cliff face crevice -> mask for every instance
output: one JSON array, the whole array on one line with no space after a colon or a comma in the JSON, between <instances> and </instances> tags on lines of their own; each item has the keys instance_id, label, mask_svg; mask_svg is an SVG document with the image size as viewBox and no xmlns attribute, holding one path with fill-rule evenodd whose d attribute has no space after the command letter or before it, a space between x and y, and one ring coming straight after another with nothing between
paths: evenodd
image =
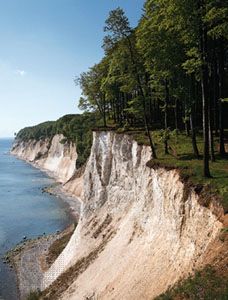
<instances>
[{"instance_id":1,"label":"cliff face crevice","mask_svg":"<svg viewBox=\"0 0 228 300\"><path fill-rule=\"evenodd\" d=\"M51 138L47 138L43 140L16 141L13 146L11 153L24 160L31 163L35 166L40 168L48 172L59 181L63 183L67 181L71 178L74 173L76 169L76 165L77 155L76 146L72 143L68 142L62 143L64 136L59 134Z\"/></svg>"},{"instance_id":2,"label":"cliff face crevice","mask_svg":"<svg viewBox=\"0 0 228 300\"><path fill-rule=\"evenodd\" d=\"M45 273L41 287L47 295L52 295L53 299L84 299L92 295L99 299L151 299L164 291L170 286L196 269L204 263L204 256L209 246L219 235L222 225L217 216L213 212L213 206L205 207L199 204L199 196L192 187L186 194L185 186L177 170L154 169L146 166L151 156L149 147L139 145L129 136L116 134L112 132L95 132L90 156L83 177L83 185L81 197L83 203L82 211L79 223L69 243L49 270ZM77 271L77 277L69 276L69 270L74 270L85 257L89 257L100 245L104 245L95 259L87 262L86 267ZM72 178L67 184L71 186L71 190L77 190L77 186L82 183L82 178ZM64 279L68 281L66 285L60 282ZM55 281L61 275L61 281Z\"/></svg>"}]
</instances>

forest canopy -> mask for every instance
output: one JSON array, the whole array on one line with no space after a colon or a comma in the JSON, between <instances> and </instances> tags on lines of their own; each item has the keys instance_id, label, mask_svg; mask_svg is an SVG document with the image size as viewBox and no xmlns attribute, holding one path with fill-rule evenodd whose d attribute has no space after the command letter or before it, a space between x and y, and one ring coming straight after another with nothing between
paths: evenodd
<instances>
[{"instance_id":1,"label":"forest canopy","mask_svg":"<svg viewBox=\"0 0 228 300\"><path fill-rule=\"evenodd\" d=\"M147 0L144 5L143 14L136 28L131 28L127 17L122 9L118 8L110 12L105 24L104 30L105 34L103 43L104 55L101 61L90 68L87 72L83 72L77 80L82 90L79 106L84 111L97 111L103 120L104 128L114 123L117 128L133 129L143 127L147 135L154 159L158 157L156 146L153 136L154 129L160 129L163 136L164 150L165 154L169 154L169 147L168 142L171 131L179 132L184 130L187 136L191 136L192 142L192 150L195 158L199 159L200 155L197 143L197 134L201 134L203 138L203 175L210 178L209 160L215 161L215 136L219 139L219 153L221 157L225 157L225 126L227 127L228 112L227 108L228 88L228 2L224 0Z\"/></svg>"}]
</instances>

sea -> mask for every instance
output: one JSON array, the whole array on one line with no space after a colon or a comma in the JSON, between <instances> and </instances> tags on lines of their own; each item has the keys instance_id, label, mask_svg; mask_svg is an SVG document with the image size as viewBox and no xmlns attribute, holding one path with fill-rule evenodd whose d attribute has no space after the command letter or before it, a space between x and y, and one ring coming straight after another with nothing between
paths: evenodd
<instances>
[{"instance_id":1,"label":"sea","mask_svg":"<svg viewBox=\"0 0 228 300\"><path fill-rule=\"evenodd\" d=\"M6 252L14 247L23 240L24 237L31 238L35 238L41 235L54 233L67 227L73 220L69 210L69 206L61 199L52 195L46 193L42 193L43 188L54 183L54 180L41 171L33 167L29 164L9 154L13 139L0 139L0 300L19 300L18 295L15 272L9 265L5 264L3 258Z\"/></svg>"}]
</instances>

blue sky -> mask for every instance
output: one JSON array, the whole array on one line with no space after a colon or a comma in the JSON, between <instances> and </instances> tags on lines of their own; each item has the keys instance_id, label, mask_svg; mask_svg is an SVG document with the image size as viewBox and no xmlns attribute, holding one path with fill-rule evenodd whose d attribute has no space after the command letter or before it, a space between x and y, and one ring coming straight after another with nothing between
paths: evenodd
<instances>
[{"instance_id":1,"label":"blue sky","mask_svg":"<svg viewBox=\"0 0 228 300\"><path fill-rule=\"evenodd\" d=\"M48 120L54 120L65 114L79 112L77 108L77 101L80 96L80 88L75 86L73 79L102 58L103 52L101 47L104 34L103 27L109 11L119 6L123 8L128 16L132 26L135 26L142 13L143 0L6 0L0 0L0 105L0 137L11 136L21 128L39 123Z\"/></svg>"}]
</instances>

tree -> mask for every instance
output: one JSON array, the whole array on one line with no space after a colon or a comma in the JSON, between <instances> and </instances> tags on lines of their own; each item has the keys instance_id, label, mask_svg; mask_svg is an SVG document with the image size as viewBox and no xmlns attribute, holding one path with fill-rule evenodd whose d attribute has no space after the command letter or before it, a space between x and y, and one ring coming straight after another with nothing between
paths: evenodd
<instances>
[{"instance_id":1,"label":"tree","mask_svg":"<svg viewBox=\"0 0 228 300\"><path fill-rule=\"evenodd\" d=\"M103 123L105 128L106 126L106 107L107 109L106 99L105 95L102 90L102 86L104 78L107 76L107 62L104 58L99 64L96 64L87 72L82 73L78 79L78 81L82 90L82 95L83 93L84 97L81 97L79 104L81 108L98 109L99 112L103 119Z\"/></svg>"},{"instance_id":2,"label":"tree","mask_svg":"<svg viewBox=\"0 0 228 300\"><path fill-rule=\"evenodd\" d=\"M164 28L160 26L160 11L159 6L153 5L152 1L148 1L145 5L145 15L141 20L137 29L137 46L142 56L143 56L146 69L150 77L150 81L154 90L156 90L157 97L162 103L161 107L164 117L164 123L165 131L169 131L168 117L169 109L171 106L171 99L170 90L176 74L180 71L180 67L184 56L180 44L176 38L176 34L168 31ZM168 143L167 139L163 139L164 143L165 153L168 154Z\"/></svg>"},{"instance_id":3,"label":"tree","mask_svg":"<svg viewBox=\"0 0 228 300\"><path fill-rule=\"evenodd\" d=\"M143 107L143 111L145 127L149 140L153 158L157 158L155 149L152 138L152 135L150 131L146 108L146 97L141 76L140 77L140 72L137 60L138 55L136 50L133 46L131 38L133 31L130 26L127 18L124 13L124 12L121 8L117 8L109 13L109 17L107 19L105 23L104 31L110 33L104 40L104 47L107 51L108 45L116 43L122 41L124 45L128 49L130 58L130 62L134 71L135 80L137 81L139 95L142 101Z\"/></svg>"},{"instance_id":4,"label":"tree","mask_svg":"<svg viewBox=\"0 0 228 300\"><path fill-rule=\"evenodd\" d=\"M176 0L148 0L145 6L147 10L155 11L155 24L157 21L157 24L159 31L164 30L167 35L170 34L176 37L174 40L179 42L185 53L186 54L180 56L186 60L182 63L182 67L186 70L186 74L199 74L201 81L202 108L203 116L204 155L204 177L210 177L209 164L209 104L208 81L209 76L208 55L207 27L204 21L205 13L205 5L204 0L182 0L184 1Z\"/></svg>"}]
</instances>

